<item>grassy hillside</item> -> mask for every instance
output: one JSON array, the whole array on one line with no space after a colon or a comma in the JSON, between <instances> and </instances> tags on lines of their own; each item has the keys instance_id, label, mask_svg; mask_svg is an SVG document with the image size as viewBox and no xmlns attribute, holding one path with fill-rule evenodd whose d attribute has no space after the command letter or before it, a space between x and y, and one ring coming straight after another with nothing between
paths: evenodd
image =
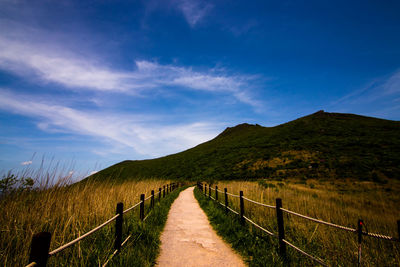
<instances>
[{"instance_id":1,"label":"grassy hillside","mask_svg":"<svg viewBox=\"0 0 400 267\"><path fill-rule=\"evenodd\" d=\"M101 171L91 178L98 180L112 177L119 179L162 177L166 179L208 179L223 180L265 178L282 178L291 177L304 179L313 178L352 178L385 182L388 178L400 178L400 122L348 114L330 113L321 111L308 116L274 127L264 127L257 125L242 124L232 128L228 128L212 140L180 153L152 160L130 161L124 161Z\"/></svg>"}]
</instances>

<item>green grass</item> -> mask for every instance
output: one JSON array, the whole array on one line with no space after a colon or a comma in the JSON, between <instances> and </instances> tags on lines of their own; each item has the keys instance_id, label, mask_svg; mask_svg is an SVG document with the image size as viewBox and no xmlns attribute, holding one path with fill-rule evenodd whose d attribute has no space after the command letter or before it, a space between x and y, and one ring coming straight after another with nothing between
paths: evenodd
<instances>
[{"instance_id":1,"label":"green grass","mask_svg":"<svg viewBox=\"0 0 400 267\"><path fill-rule=\"evenodd\" d=\"M110 167L94 175L92 179L101 180L111 176L121 180L151 177L163 177L167 179L212 180L238 180L264 178L283 179L290 178L307 179L311 178L320 179L353 178L359 180L369 180L379 183L384 183L389 179L399 179L400 175L400 122L348 114L318 112L314 114L274 127L264 127L257 125L242 124L232 128L228 128L214 139L183 152L151 160L132 161L127 160Z\"/></svg>"},{"instance_id":2,"label":"green grass","mask_svg":"<svg viewBox=\"0 0 400 267\"><path fill-rule=\"evenodd\" d=\"M201 207L205 212L212 226L223 239L231 245L233 249L241 255L249 266L313 266L314 264L306 258L302 258L295 252L289 248L287 250L287 257L285 260L279 256L278 249L278 242L275 237L271 237L260 230L246 223L245 225L241 225L238 216L230 212L226 213L225 208L215 202L204 195L201 191L196 188L194 191L195 196Z\"/></svg>"}]
</instances>

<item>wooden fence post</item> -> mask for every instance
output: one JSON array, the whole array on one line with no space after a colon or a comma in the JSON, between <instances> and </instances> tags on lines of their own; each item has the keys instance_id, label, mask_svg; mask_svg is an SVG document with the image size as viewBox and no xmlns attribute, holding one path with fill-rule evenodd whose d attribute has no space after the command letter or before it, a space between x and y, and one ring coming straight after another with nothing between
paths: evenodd
<instances>
[{"instance_id":1,"label":"wooden fence post","mask_svg":"<svg viewBox=\"0 0 400 267\"><path fill-rule=\"evenodd\" d=\"M282 205L282 200L279 198L277 198L276 201L276 209L278 228L278 232L279 246L279 250L280 254L282 257L286 257L286 245L283 241L283 240L285 237L284 228L283 213L281 209Z\"/></svg>"},{"instance_id":2,"label":"wooden fence post","mask_svg":"<svg viewBox=\"0 0 400 267\"><path fill-rule=\"evenodd\" d=\"M225 210L227 214L228 211L228 201L227 188L224 188L225 203Z\"/></svg>"},{"instance_id":3,"label":"wooden fence post","mask_svg":"<svg viewBox=\"0 0 400 267\"><path fill-rule=\"evenodd\" d=\"M159 198L158 196L159 199L159 203L161 200L161 188L159 188Z\"/></svg>"},{"instance_id":4,"label":"wooden fence post","mask_svg":"<svg viewBox=\"0 0 400 267\"><path fill-rule=\"evenodd\" d=\"M167 185L166 189L167 187L166 192L168 195L169 191L169 184L167 184Z\"/></svg>"},{"instance_id":5,"label":"wooden fence post","mask_svg":"<svg viewBox=\"0 0 400 267\"><path fill-rule=\"evenodd\" d=\"M204 184L204 194L206 197L207 191L207 184Z\"/></svg>"},{"instance_id":6,"label":"wooden fence post","mask_svg":"<svg viewBox=\"0 0 400 267\"><path fill-rule=\"evenodd\" d=\"M141 194L140 199L141 200L140 207L140 220L143 221L144 219L144 208L145 204L144 206L145 202L144 204L145 200L144 202L145 196L145 194Z\"/></svg>"},{"instance_id":7,"label":"wooden fence post","mask_svg":"<svg viewBox=\"0 0 400 267\"><path fill-rule=\"evenodd\" d=\"M36 262L36 266L45 267L47 263L48 258L48 254L51 240L51 233L47 232L41 232L36 234L35 233L32 238L30 254L29 261L28 263Z\"/></svg>"},{"instance_id":8,"label":"wooden fence post","mask_svg":"<svg viewBox=\"0 0 400 267\"><path fill-rule=\"evenodd\" d=\"M154 190L151 190L151 204L150 205L152 210L154 207Z\"/></svg>"},{"instance_id":9,"label":"wooden fence post","mask_svg":"<svg viewBox=\"0 0 400 267\"><path fill-rule=\"evenodd\" d=\"M118 250L119 251L121 247L122 239L122 234L123 216L123 203L121 202L119 203L117 203L116 212L119 216L116 218L115 229L115 238L114 249Z\"/></svg>"},{"instance_id":10,"label":"wooden fence post","mask_svg":"<svg viewBox=\"0 0 400 267\"><path fill-rule=\"evenodd\" d=\"M218 186L215 186L215 196L217 202L218 200Z\"/></svg>"},{"instance_id":11,"label":"wooden fence post","mask_svg":"<svg viewBox=\"0 0 400 267\"><path fill-rule=\"evenodd\" d=\"M163 187L163 198L165 198L165 184Z\"/></svg>"},{"instance_id":12,"label":"wooden fence post","mask_svg":"<svg viewBox=\"0 0 400 267\"><path fill-rule=\"evenodd\" d=\"M242 225L246 224L245 223L244 214L244 206L243 191L240 191L240 220Z\"/></svg>"},{"instance_id":13,"label":"wooden fence post","mask_svg":"<svg viewBox=\"0 0 400 267\"><path fill-rule=\"evenodd\" d=\"M363 220L359 219L357 223L357 227L358 241L358 266L361 266L362 250L362 245L361 247L362 239L362 232Z\"/></svg>"},{"instance_id":14,"label":"wooden fence post","mask_svg":"<svg viewBox=\"0 0 400 267\"><path fill-rule=\"evenodd\" d=\"M211 200L211 185L209 183L209 197Z\"/></svg>"}]
</instances>

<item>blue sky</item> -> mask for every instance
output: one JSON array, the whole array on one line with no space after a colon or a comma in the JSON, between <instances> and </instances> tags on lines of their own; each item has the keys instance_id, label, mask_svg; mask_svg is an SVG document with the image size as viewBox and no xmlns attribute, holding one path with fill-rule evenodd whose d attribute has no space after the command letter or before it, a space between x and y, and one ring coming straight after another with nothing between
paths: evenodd
<instances>
[{"instance_id":1,"label":"blue sky","mask_svg":"<svg viewBox=\"0 0 400 267\"><path fill-rule=\"evenodd\" d=\"M0 171L5 171L37 166L43 158L56 160L75 173L92 172L123 160L153 158L181 151L213 138L226 128L241 123L257 123L264 126L274 126L320 110L360 114L394 120L400 120L400 1L224 1L173 0L123 1L43 1L1 0L0 5Z\"/></svg>"}]
</instances>

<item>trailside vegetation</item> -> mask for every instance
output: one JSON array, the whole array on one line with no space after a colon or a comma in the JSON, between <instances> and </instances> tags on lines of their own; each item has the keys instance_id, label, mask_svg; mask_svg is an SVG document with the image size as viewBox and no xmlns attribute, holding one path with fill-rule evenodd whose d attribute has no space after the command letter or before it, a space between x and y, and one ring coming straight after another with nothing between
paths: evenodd
<instances>
[{"instance_id":1,"label":"trailside vegetation","mask_svg":"<svg viewBox=\"0 0 400 267\"><path fill-rule=\"evenodd\" d=\"M123 215L123 239L132 234L131 238L118 254L110 261L109 266L153 266L159 251L160 235L166 221L168 212L172 203L182 189L174 190L159 201L158 196L159 188L171 182L167 180L151 180L116 182L112 179L99 182L94 181L83 183L71 184L62 179L53 185L41 187L36 186L32 187L30 183L26 184L24 177L8 176L3 179L4 183L3 190L0 196L0 211L2 215L0 219L1 228L0 249L0 266L25 266L28 262L31 241L34 234L45 231L52 233L50 251L86 233L115 215L117 202L122 202L125 210L140 201L140 194L150 195L151 190L156 190L155 207L145 222L141 222L139 218L139 206ZM50 257L48 261L48 266L95 266L102 265L114 251L115 223L110 224L72 246ZM145 204L145 215L149 212L150 199Z\"/></svg>"},{"instance_id":2,"label":"trailside vegetation","mask_svg":"<svg viewBox=\"0 0 400 267\"><path fill-rule=\"evenodd\" d=\"M400 179L400 122L348 114L320 112L274 127L264 127L257 125L242 124L232 128L228 128L214 139L183 152L156 159L135 161L127 160L112 166L97 173L88 179L101 180L111 177L122 180L142 178L161 177L168 179L213 180L235 180L269 178L276 179L297 178L302 179L319 178L330 179L343 179L350 178L381 183L385 183L390 179Z\"/></svg>"},{"instance_id":3,"label":"trailside vegetation","mask_svg":"<svg viewBox=\"0 0 400 267\"><path fill-rule=\"evenodd\" d=\"M299 180L292 179L284 181L269 180L253 181L219 181L210 187L215 189L216 185L222 193L226 187L228 193L238 195L241 190L246 198L275 207L277 197L282 199L282 207L291 211L332 223L356 229L359 218L363 221L363 231L399 238L398 225L400 210L398 204L400 200L400 180L392 180L386 184L380 184L368 181L334 180ZM285 239L306 252L321 259L330 266L357 266L358 258L358 240L357 233L345 231L298 217L284 212L283 217L285 232ZM252 266L265 266L254 261L250 256L264 257L266 261L276 263L277 259L278 240L263 234L267 238L255 239L262 232L248 223L244 227L239 224L239 216L230 212L226 216L224 207L209 199L207 191L207 196L196 195L199 201L213 225L224 238L236 249L248 257ZM400 243L396 241L389 241L367 236L362 236L362 266L400 266ZM276 210L244 200L244 215L259 225L273 233L278 234ZM287 246L288 260L295 266L311 266L315 264L291 248ZM239 198L228 195L229 206L236 211L240 210ZM224 204L224 194L219 192L219 200ZM251 238L247 239L245 231L250 232ZM215 191L211 190L211 196L215 198ZM266 250L268 243L272 247ZM260 245L259 242L267 242Z\"/></svg>"}]
</instances>

